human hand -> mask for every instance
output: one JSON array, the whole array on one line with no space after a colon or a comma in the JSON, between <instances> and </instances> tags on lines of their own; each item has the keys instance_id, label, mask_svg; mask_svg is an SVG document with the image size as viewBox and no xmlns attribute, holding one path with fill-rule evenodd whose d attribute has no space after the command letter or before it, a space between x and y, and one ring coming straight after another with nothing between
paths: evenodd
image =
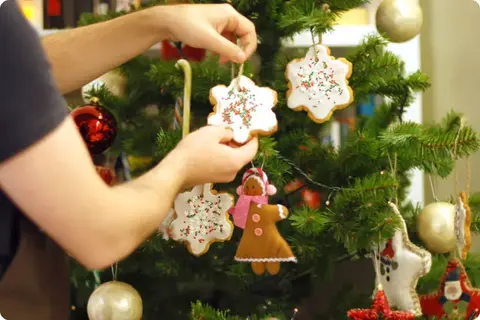
<instances>
[{"instance_id":1,"label":"human hand","mask_svg":"<svg viewBox=\"0 0 480 320\"><path fill-rule=\"evenodd\" d=\"M184 188L206 183L223 183L230 182L234 180L239 170L241 169L254 158L258 149L258 141L256 137L243 146L232 147L233 132L225 127L208 126L200 129L186 136L168 156L172 162L180 165Z\"/></svg>"},{"instance_id":2,"label":"human hand","mask_svg":"<svg viewBox=\"0 0 480 320\"><path fill-rule=\"evenodd\" d=\"M238 12L230 4L201 4L193 5L183 4L179 5L160 6L156 8L163 13L159 15L162 19L166 15L170 21L167 23L169 31L168 36L169 40L174 41L182 41L183 43L192 47L206 49L221 56L220 63L231 61L238 63L244 63L253 53L257 47L257 36L254 24L249 20ZM230 40L240 38L241 49Z\"/></svg>"}]
</instances>

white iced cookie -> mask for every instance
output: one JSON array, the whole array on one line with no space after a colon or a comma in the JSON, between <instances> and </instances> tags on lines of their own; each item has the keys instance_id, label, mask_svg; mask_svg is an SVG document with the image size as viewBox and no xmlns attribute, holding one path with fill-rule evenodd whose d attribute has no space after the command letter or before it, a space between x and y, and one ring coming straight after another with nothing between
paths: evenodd
<instances>
[{"instance_id":1,"label":"white iced cookie","mask_svg":"<svg viewBox=\"0 0 480 320\"><path fill-rule=\"evenodd\" d=\"M304 58L291 61L287 66L286 75L288 82L289 89L287 93L287 103L288 107L296 111L307 111L310 118L314 121L320 123L327 121L331 116L335 110L347 107L353 100L353 90L348 85L348 79L351 75L352 71L352 64L343 58L336 59L330 56L330 49L322 45L316 45L311 47Z\"/></svg>"},{"instance_id":2,"label":"white iced cookie","mask_svg":"<svg viewBox=\"0 0 480 320\"><path fill-rule=\"evenodd\" d=\"M457 244L457 250L459 255L462 259L466 259L472 244L471 233L470 226L471 228L471 210L468 204L468 199L465 193L463 191L458 198L455 208L455 228Z\"/></svg>"},{"instance_id":3,"label":"white iced cookie","mask_svg":"<svg viewBox=\"0 0 480 320\"><path fill-rule=\"evenodd\" d=\"M232 129L234 133L234 141L241 144L246 143L253 135L269 135L276 132L278 124L276 116L272 110L275 106L277 102L277 92L267 87L258 87L250 78L243 76L232 81L228 87L219 84L210 90L210 101L214 108L214 112L209 115L208 120L208 125L226 126Z\"/></svg>"},{"instance_id":4,"label":"white iced cookie","mask_svg":"<svg viewBox=\"0 0 480 320\"><path fill-rule=\"evenodd\" d=\"M228 210L233 206L234 202L233 196L227 193L216 193L210 184L196 186L190 191L179 194L175 199L174 206L176 217L170 224L170 235L173 240L186 242L188 250L195 256L199 256L207 252L212 242L220 242L231 239L234 227L229 218Z\"/></svg>"}]
</instances>

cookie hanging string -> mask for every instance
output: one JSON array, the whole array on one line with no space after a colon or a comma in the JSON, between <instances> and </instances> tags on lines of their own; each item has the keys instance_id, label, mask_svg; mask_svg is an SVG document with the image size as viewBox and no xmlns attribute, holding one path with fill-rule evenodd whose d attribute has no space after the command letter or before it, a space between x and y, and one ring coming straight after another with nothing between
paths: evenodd
<instances>
[{"instance_id":1,"label":"cookie hanging string","mask_svg":"<svg viewBox=\"0 0 480 320\"><path fill-rule=\"evenodd\" d=\"M435 202L438 202L439 200L438 198L435 190L436 190L432 177L432 175L430 174L428 174L428 177L431 189L432 195L434 199Z\"/></svg>"},{"instance_id":2,"label":"cookie hanging string","mask_svg":"<svg viewBox=\"0 0 480 320\"><path fill-rule=\"evenodd\" d=\"M460 117L460 123L459 127L454 143L453 156L454 166L453 171L454 169L454 196L457 197L458 193L458 184L459 186L458 180L458 176L457 163L458 157L457 152L458 154L458 143L460 138L461 132L464 126L464 119Z\"/></svg>"},{"instance_id":3,"label":"cookie hanging string","mask_svg":"<svg viewBox=\"0 0 480 320\"><path fill-rule=\"evenodd\" d=\"M189 134L190 130L190 122L191 96L192 76L192 72L191 67L188 61L184 59L177 60L176 67L183 70L185 78L184 86L183 109L183 119L182 136L184 137Z\"/></svg>"},{"instance_id":4,"label":"cookie hanging string","mask_svg":"<svg viewBox=\"0 0 480 320\"><path fill-rule=\"evenodd\" d=\"M466 160L466 190L465 192L467 197L469 197L470 193L470 188L471 170L471 159L469 155Z\"/></svg>"}]
</instances>

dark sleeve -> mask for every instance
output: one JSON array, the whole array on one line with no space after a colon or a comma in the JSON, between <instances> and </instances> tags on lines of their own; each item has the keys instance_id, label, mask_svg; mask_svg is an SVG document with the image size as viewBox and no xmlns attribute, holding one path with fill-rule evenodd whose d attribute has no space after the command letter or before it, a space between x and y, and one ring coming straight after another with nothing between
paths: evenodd
<instances>
[{"instance_id":1,"label":"dark sleeve","mask_svg":"<svg viewBox=\"0 0 480 320\"><path fill-rule=\"evenodd\" d=\"M50 67L37 33L24 17L15 0L0 1L0 163L27 148L55 129L65 118L69 112L67 105L62 96L57 89L50 71Z\"/></svg>"}]
</instances>

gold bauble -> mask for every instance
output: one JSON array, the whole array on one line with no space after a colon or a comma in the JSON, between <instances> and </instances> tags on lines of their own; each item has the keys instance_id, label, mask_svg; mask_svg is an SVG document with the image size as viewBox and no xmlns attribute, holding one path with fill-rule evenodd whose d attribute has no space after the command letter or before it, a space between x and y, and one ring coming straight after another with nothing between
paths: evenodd
<instances>
[{"instance_id":1,"label":"gold bauble","mask_svg":"<svg viewBox=\"0 0 480 320\"><path fill-rule=\"evenodd\" d=\"M417 0L383 0L379 6L376 13L376 24L378 32L386 35L391 42L401 43L410 40L419 34L423 23L423 15L422 10Z\"/></svg>"},{"instance_id":2,"label":"gold bauble","mask_svg":"<svg viewBox=\"0 0 480 320\"><path fill-rule=\"evenodd\" d=\"M444 202L435 202L424 207L417 217L417 230L419 237L427 248L434 253L442 254L451 252L456 249L455 218L455 206L452 204Z\"/></svg>"},{"instance_id":3,"label":"gold bauble","mask_svg":"<svg viewBox=\"0 0 480 320\"><path fill-rule=\"evenodd\" d=\"M96 89L100 89L103 85L109 90L111 94L117 97L125 97L126 95L127 78L116 70L112 70L103 75L82 87L82 96L86 102L89 100L86 95L89 90Z\"/></svg>"},{"instance_id":4,"label":"gold bauble","mask_svg":"<svg viewBox=\"0 0 480 320\"><path fill-rule=\"evenodd\" d=\"M125 283L116 281L112 281L100 285L92 294L89 299L87 307L88 316L90 320L141 320L143 313L143 306L142 299L138 292L131 286Z\"/></svg>"}]
</instances>

